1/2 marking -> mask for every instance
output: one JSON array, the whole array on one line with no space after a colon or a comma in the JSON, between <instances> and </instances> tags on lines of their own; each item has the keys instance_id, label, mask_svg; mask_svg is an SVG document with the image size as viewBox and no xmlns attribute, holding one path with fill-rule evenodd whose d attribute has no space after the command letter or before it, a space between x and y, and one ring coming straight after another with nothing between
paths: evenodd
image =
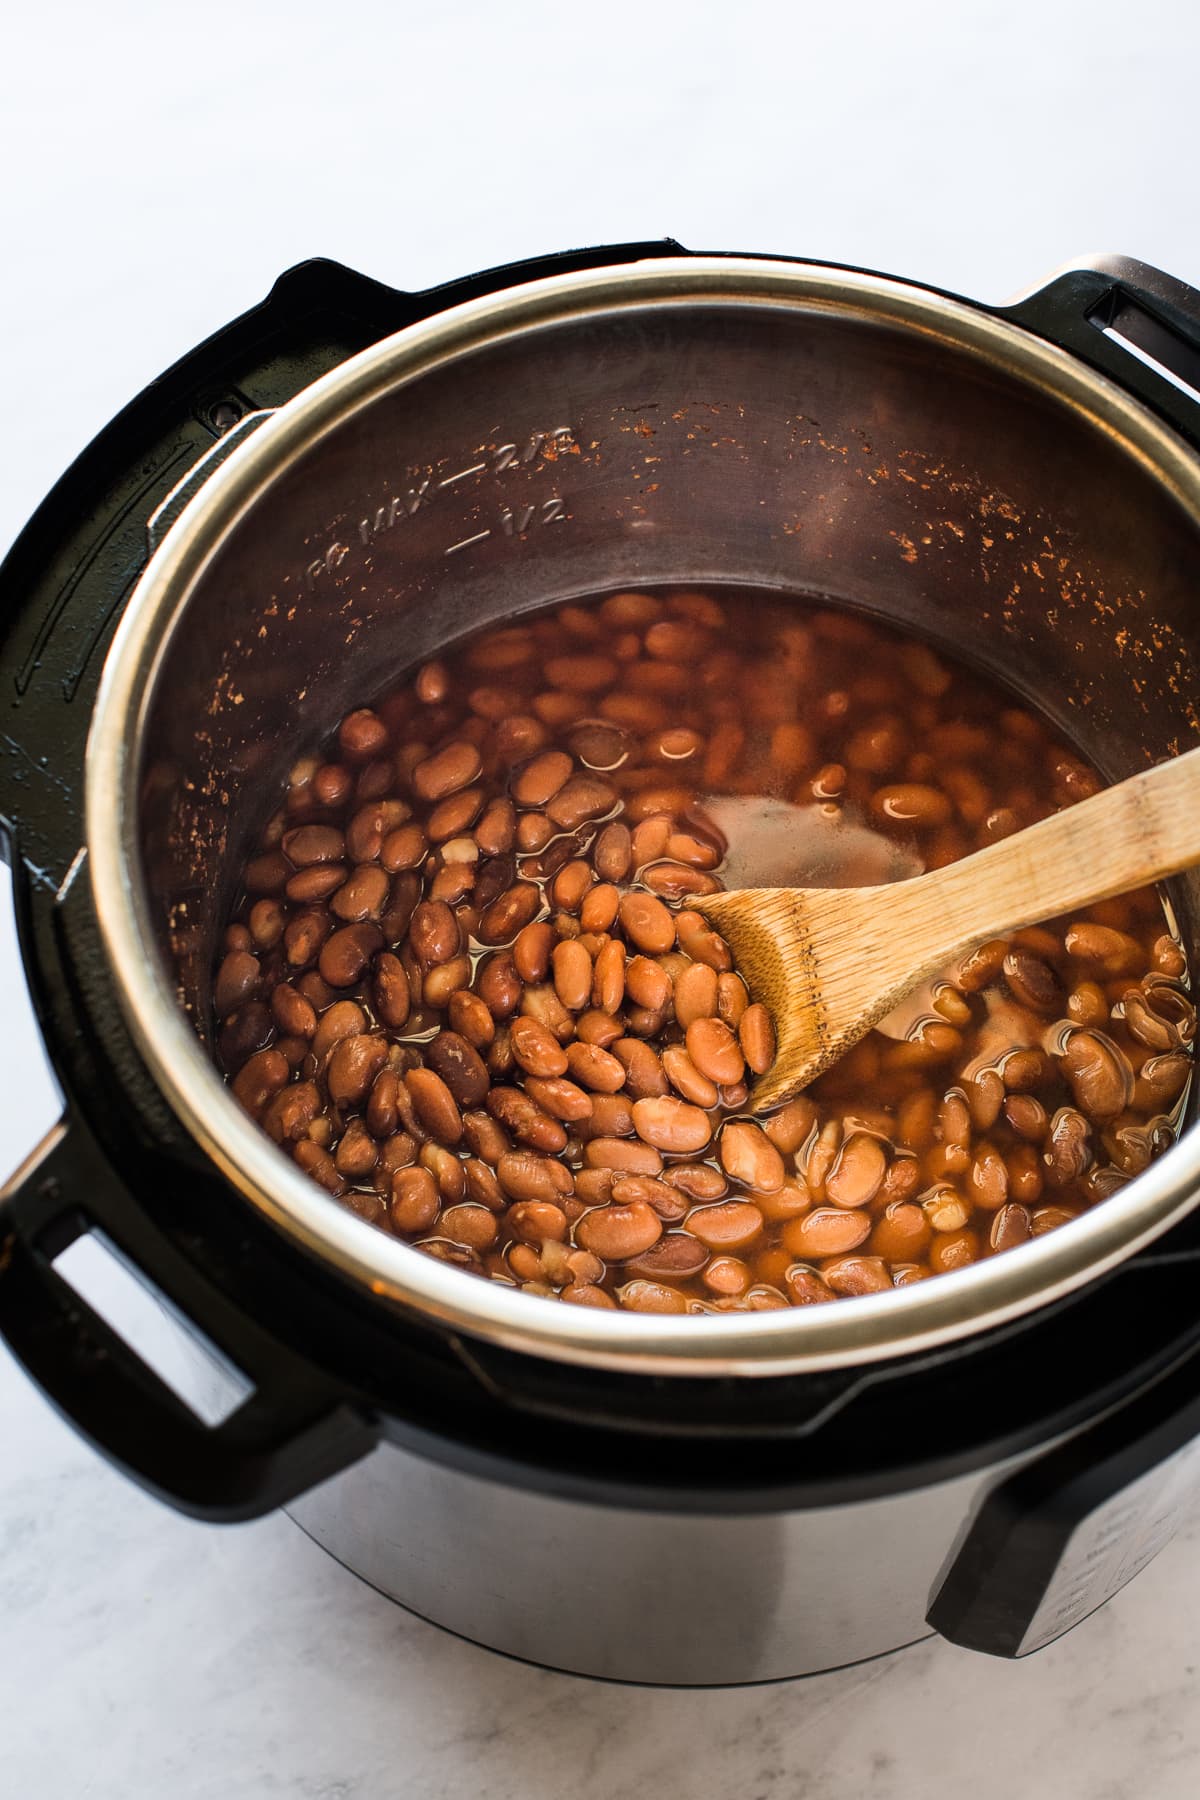
<instances>
[{"instance_id":1,"label":"1/2 marking","mask_svg":"<svg viewBox=\"0 0 1200 1800\"><path fill-rule=\"evenodd\" d=\"M503 509L495 526L490 526L448 547L444 553L448 556L495 535L513 538L522 536L531 530L557 522L565 522L568 517L565 511L565 500L557 495L545 500L515 509L507 507Z\"/></svg>"}]
</instances>

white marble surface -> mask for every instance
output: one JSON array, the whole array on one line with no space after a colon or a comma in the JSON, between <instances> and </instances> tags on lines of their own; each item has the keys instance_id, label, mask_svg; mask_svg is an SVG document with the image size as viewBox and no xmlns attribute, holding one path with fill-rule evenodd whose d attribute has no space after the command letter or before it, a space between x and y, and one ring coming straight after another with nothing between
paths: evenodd
<instances>
[{"instance_id":1,"label":"white marble surface","mask_svg":"<svg viewBox=\"0 0 1200 1800\"><path fill-rule=\"evenodd\" d=\"M783 7L758 0L574 7L529 0L519 8L218 0L182 13L144 0L117 0L100 13L78 6L8 9L1 27L0 340L6 347L0 463L0 549L86 438L162 366L259 295L286 264L322 252L410 287L548 248L671 232L693 246L774 249L890 268L996 300L1083 248L1123 249L1200 280L1194 197L1194 70L1200 30L1191 0L1168 0L1139 20L1118 0L1078 8L1029 0ZM407 1616L334 1566L283 1518L223 1531L187 1523L142 1496L93 1457L0 1357L0 1793L16 1800L417 1800L620 1800L652 1791L677 1800L1008 1799L1183 1800L1200 1790L1200 1563L1196 1532L1177 1542L1115 1602L1059 1646L1016 1666L930 1644L854 1671L764 1689L691 1694L610 1688L508 1664ZM0 912L0 1138L14 1162L56 1111L16 969L9 911Z\"/></svg>"}]
</instances>

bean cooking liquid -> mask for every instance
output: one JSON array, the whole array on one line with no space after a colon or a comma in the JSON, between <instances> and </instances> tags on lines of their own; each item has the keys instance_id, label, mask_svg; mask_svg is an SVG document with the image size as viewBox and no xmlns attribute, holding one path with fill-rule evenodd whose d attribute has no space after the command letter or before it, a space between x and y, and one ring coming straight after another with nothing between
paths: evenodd
<instances>
[{"instance_id":1,"label":"bean cooking liquid","mask_svg":"<svg viewBox=\"0 0 1200 1800\"><path fill-rule=\"evenodd\" d=\"M617 592L481 631L346 717L323 755L300 760L246 872L215 980L219 1053L240 1103L308 1174L363 1219L466 1271L569 1303L667 1313L761 1310L876 1292L963 1267L1062 1226L1133 1178L1170 1145L1190 1071L1195 1022L1182 950L1151 887L989 943L912 997L798 1098L758 1120L747 1112L751 1084L774 1057L774 1027L689 899L742 883L855 886L941 867L1097 791L1096 773L1004 689L915 642L851 614L747 592Z\"/></svg>"}]
</instances>

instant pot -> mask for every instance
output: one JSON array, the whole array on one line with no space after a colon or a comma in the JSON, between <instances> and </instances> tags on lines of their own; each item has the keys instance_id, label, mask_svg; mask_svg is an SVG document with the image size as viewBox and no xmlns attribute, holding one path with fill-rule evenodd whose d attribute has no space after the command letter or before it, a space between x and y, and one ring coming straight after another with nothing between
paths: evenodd
<instances>
[{"instance_id":1,"label":"instant pot","mask_svg":"<svg viewBox=\"0 0 1200 1800\"><path fill-rule=\"evenodd\" d=\"M753 1681L830 1668L937 1633L977 1651L1024 1656L1092 1613L1169 1539L1200 1481L1200 1136L1193 1127L1144 1174L1080 1219L1015 1251L938 1280L832 1306L695 1320L557 1306L463 1274L370 1227L319 1190L239 1111L206 1046L213 951L237 866L289 764L360 697L474 625L617 585L694 581L827 597L913 631L1007 680L1114 780L1189 746L1200 722L1200 293L1139 264L1101 258L1000 309L860 270L758 257L690 255L670 241L564 255L407 296L329 262L308 262L147 389L85 451L38 510L0 572L0 799L28 981L64 1099L63 1117L0 1193L0 1331L36 1383L88 1441L153 1493L200 1519L242 1520L282 1505L331 1554L407 1607L482 1644L570 1671L672 1685ZM233 1410L196 1409L68 1281L66 1255L88 1233L110 1246L186 1330L199 1369L240 1379ZM1190 875L1168 889L1193 964L1200 958L1200 884Z\"/></svg>"}]
</instances>

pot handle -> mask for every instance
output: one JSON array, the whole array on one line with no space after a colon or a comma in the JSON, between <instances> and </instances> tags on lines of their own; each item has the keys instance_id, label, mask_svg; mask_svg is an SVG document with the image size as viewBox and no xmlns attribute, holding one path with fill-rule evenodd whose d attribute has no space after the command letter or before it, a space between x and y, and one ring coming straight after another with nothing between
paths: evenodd
<instances>
[{"instance_id":1,"label":"pot handle","mask_svg":"<svg viewBox=\"0 0 1200 1800\"><path fill-rule=\"evenodd\" d=\"M1133 392L1192 443L1200 446L1200 289L1129 257L1102 255L1056 273L1048 282L997 313L1081 358Z\"/></svg>"},{"instance_id":2,"label":"pot handle","mask_svg":"<svg viewBox=\"0 0 1200 1800\"><path fill-rule=\"evenodd\" d=\"M92 1445L144 1488L187 1514L212 1522L247 1520L265 1514L364 1456L375 1444L379 1427L345 1393L243 1316L179 1253L125 1204L119 1183L86 1125L68 1113L0 1191L0 1335L52 1404ZM243 1376L241 1402L220 1422L209 1426L96 1311L54 1266L65 1250L96 1226L104 1242L193 1343L196 1354ZM190 1321L204 1318L203 1333Z\"/></svg>"},{"instance_id":3,"label":"pot handle","mask_svg":"<svg viewBox=\"0 0 1200 1800\"><path fill-rule=\"evenodd\" d=\"M1144 1387L1119 1407L1004 1480L985 1497L941 1579L926 1619L933 1629L957 1645L1005 1658L1021 1658L1056 1640L1113 1596L1167 1544L1200 1498L1200 1351L1193 1346L1153 1387Z\"/></svg>"}]
</instances>

